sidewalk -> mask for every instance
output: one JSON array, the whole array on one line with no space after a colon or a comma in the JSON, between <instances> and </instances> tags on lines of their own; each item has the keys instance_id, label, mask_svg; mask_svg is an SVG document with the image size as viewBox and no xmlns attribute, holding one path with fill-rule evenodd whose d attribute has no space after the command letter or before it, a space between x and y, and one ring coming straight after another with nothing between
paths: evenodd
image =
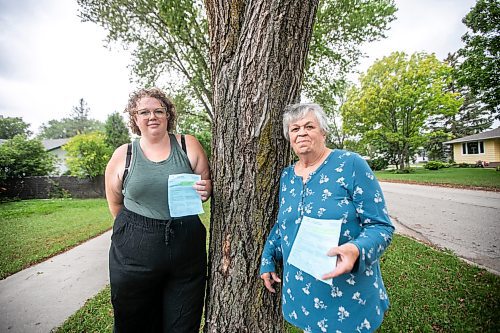
<instances>
[{"instance_id":1,"label":"sidewalk","mask_svg":"<svg viewBox=\"0 0 500 333\"><path fill-rule=\"evenodd\" d=\"M86 300L92 297L109 283L108 264L108 252L110 244L111 230L100 236L90 240L70 250L41 263L23 270L0 281L0 332L46 333L59 326L70 316L84 305Z\"/></svg>"}]
</instances>

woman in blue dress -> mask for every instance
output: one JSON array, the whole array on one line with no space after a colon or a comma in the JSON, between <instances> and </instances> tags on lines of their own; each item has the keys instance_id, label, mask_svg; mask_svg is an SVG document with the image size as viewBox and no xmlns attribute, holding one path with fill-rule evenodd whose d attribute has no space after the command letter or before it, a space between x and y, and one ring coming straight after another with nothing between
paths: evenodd
<instances>
[{"instance_id":1,"label":"woman in blue dress","mask_svg":"<svg viewBox=\"0 0 500 333\"><path fill-rule=\"evenodd\" d=\"M382 192L378 182L365 160L355 153L343 150L331 150L325 145L328 131L327 119L321 107L315 104L298 104L287 107L283 119L284 134L299 159L296 163L285 168L281 174L279 199L280 207L276 223L268 236L262 255L260 272L265 286L270 292L275 292L272 284L282 282L282 304L284 319L307 332L373 332L380 326L389 304L388 296L381 275L379 259L390 243L394 229L389 217ZM325 231L336 223L340 231L335 242L311 242L311 232L308 243L305 234L311 231L311 223L319 223ZM307 257L308 251L314 252L322 248L327 249L319 255L321 261L334 256L332 266L319 267L324 272L318 276L308 267L314 264L314 255ZM276 274L275 264L283 260L283 280ZM302 225L300 241L294 243ZM302 251L302 255L290 256L292 248L295 254ZM317 239L324 238L322 234Z\"/></svg>"}]
</instances>

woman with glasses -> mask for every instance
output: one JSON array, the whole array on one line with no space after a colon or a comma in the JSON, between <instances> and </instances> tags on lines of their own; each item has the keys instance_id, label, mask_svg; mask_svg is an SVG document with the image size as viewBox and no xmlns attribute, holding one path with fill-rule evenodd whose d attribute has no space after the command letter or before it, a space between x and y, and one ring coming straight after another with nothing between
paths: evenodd
<instances>
[{"instance_id":1,"label":"woman with glasses","mask_svg":"<svg viewBox=\"0 0 500 333\"><path fill-rule=\"evenodd\" d=\"M168 196L168 183L169 175L188 173L200 174L202 179L193 186L204 202L211 196L210 171L206 154L197 139L189 135L184 136L172 134L176 118L175 107L162 91L156 88L138 90L131 95L125 111L129 115L131 131L141 137L130 143L117 148L107 166L105 177L106 195L110 211L115 219L109 258L111 296L114 312L114 332L198 332L201 318L206 279L206 231L197 215L171 218Z\"/></svg>"}]
</instances>

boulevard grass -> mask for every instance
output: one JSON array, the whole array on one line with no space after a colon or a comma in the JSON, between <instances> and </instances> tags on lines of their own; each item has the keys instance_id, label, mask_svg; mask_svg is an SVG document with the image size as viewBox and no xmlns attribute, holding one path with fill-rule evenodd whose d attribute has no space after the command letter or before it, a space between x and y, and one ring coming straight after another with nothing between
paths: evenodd
<instances>
[{"instance_id":1,"label":"boulevard grass","mask_svg":"<svg viewBox=\"0 0 500 333\"><path fill-rule=\"evenodd\" d=\"M102 233L112 226L112 220L104 199L89 199L85 200L73 199L55 199L51 200L30 200L14 202L0 203L0 280L33 264L37 263L77 245Z\"/></svg>"},{"instance_id":2,"label":"boulevard grass","mask_svg":"<svg viewBox=\"0 0 500 333\"><path fill-rule=\"evenodd\" d=\"M449 252L435 249L403 236L395 235L392 244L381 259L382 270L385 284L388 290L391 306L379 332L497 332L500 325L500 320L497 315L500 311L500 277L465 263ZM6 272L10 262L24 258L24 262L21 266L40 261L101 233L109 228L112 224L105 200L101 199L89 200L59 199L57 200L34 200L0 204L0 216L1 270ZM64 323L56 332L111 332L113 321L109 287L106 287ZM207 227L209 222L209 203L204 203L205 213L200 216ZM287 325L287 333L298 333L303 331ZM10 255L6 256L8 248Z\"/></svg>"},{"instance_id":3,"label":"boulevard grass","mask_svg":"<svg viewBox=\"0 0 500 333\"><path fill-rule=\"evenodd\" d=\"M394 235L393 242L381 259L384 282L388 290L391 306L381 327L377 332L498 332L500 307L500 277L466 263L449 252L427 246L404 236ZM113 320L113 313L110 301L110 290L108 286L91 299L55 332L112 332ZM201 215L202 221L208 230L209 222L209 201L203 205L206 213ZM286 324L286 333L303 333L299 329Z\"/></svg>"},{"instance_id":4,"label":"boulevard grass","mask_svg":"<svg viewBox=\"0 0 500 333\"><path fill-rule=\"evenodd\" d=\"M500 307L500 277L466 263L448 252L435 249L403 236L395 235L391 245L381 260L384 282L388 291L391 305L382 325L378 332L498 332ZM65 322L56 332L111 332L113 324L112 309L110 302L110 290L108 286ZM287 325L287 333L303 333L297 328Z\"/></svg>"},{"instance_id":5,"label":"boulevard grass","mask_svg":"<svg viewBox=\"0 0 500 333\"><path fill-rule=\"evenodd\" d=\"M406 174L396 174L392 170L376 171L375 173L378 180L385 181L395 181L412 183L431 184L446 184L458 187L469 188L474 188L476 187L493 190L500 191L500 172L492 168L445 168L437 170L429 170L422 168L414 168L415 172Z\"/></svg>"}]
</instances>

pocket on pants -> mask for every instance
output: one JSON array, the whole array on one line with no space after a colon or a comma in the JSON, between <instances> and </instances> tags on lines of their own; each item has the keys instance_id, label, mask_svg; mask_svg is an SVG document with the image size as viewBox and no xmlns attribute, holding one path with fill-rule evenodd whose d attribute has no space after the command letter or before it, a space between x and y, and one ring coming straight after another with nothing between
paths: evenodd
<instances>
[{"instance_id":1,"label":"pocket on pants","mask_svg":"<svg viewBox=\"0 0 500 333\"><path fill-rule=\"evenodd\" d=\"M128 222L128 218L126 214L124 214L123 209L122 209L115 219L113 226L113 230L111 238L111 240L114 246L120 247L126 242L129 237L128 235L127 237L125 230L126 232Z\"/></svg>"}]
</instances>

